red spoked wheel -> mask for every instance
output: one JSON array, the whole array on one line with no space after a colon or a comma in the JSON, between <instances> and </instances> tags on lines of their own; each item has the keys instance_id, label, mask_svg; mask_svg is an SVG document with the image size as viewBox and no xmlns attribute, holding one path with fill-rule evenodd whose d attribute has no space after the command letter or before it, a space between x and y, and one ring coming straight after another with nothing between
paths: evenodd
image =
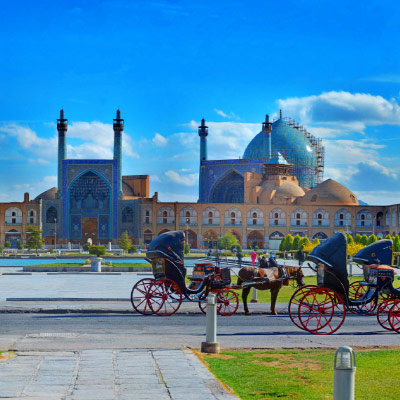
<instances>
[{"instance_id":1,"label":"red spoked wheel","mask_svg":"<svg viewBox=\"0 0 400 400\"><path fill-rule=\"evenodd\" d=\"M298 314L300 322L304 329L312 334L321 335L325 335L332 334L340 328L344 321L346 312L344 303L342 299L335 291L324 288L316 288L307 292L300 301Z\"/></svg>"},{"instance_id":2,"label":"red spoked wheel","mask_svg":"<svg viewBox=\"0 0 400 400\"><path fill-rule=\"evenodd\" d=\"M352 282L349 286L349 299L354 300L356 299L356 295L361 283L365 281L354 281L356 282Z\"/></svg>"},{"instance_id":3,"label":"red spoked wheel","mask_svg":"<svg viewBox=\"0 0 400 400\"><path fill-rule=\"evenodd\" d=\"M316 288L318 286L312 285L306 285L296 290L291 297L289 302L288 309L289 315L292 322L299 328L303 330L304 330L304 326L300 323L298 309L301 300L308 291Z\"/></svg>"},{"instance_id":4,"label":"red spoked wheel","mask_svg":"<svg viewBox=\"0 0 400 400\"><path fill-rule=\"evenodd\" d=\"M372 315L374 312L377 306L378 302L377 296L374 296L371 300L361 305L358 305L357 308L360 313L364 313L367 315ZM367 297L370 292L372 288L366 285L359 285L355 293L355 297L354 299L359 301L363 299L363 297Z\"/></svg>"},{"instance_id":5,"label":"red spoked wheel","mask_svg":"<svg viewBox=\"0 0 400 400\"><path fill-rule=\"evenodd\" d=\"M400 333L400 301L398 301L394 303L389 312L389 316L388 320L391 327L395 332Z\"/></svg>"},{"instance_id":6,"label":"red spoked wheel","mask_svg":"<svg viewBox=\"0 0 400 400\"><path fill-rule=\"evenodd\" d=\"M139 313L145 315L152 315L153 313L148 303L148 291L150 287L155 280L150 278L146 278L137 282L133 287L131 293L131 302L134 309Z\"/></svg>"},{"instance_id":7,"label":"red spoked wheel","mask_svg":"<svg viewBox=\"0 0 400 400\"><path fill-rule=\"evenodd\" d=\"M219 291L217 295L217 313L222 316L230 316L234 314L237 310L239 305L239 301L238 296L235 292L229 289L224 289Z\"/></svg>"},{"instance_id":8,"label":"red spoked wheel","mask_svg":"<svg viewBox=\"0 0 400 400\"><path fill-rule=\"evenodd\" d=\"M175 313L179 308L182 302L182 294L180 289L178 285L173 281L169 279L160 279L153 282L149 289L148 293L149 297L148 299L148 303L152 311L156 314L160 316L169 316Z\"/></svg>"},{"instance_id":9,"label":"red spoked wheel","mask_svg":"<svg viewBox=\"0 0 400 400\"><path fill-rule=\"evenodd\" d=\"M207 296L206 292L202 292L199 297L198 303L199 307L203 314L206 314L207 302Z\"/></svg>"},{"instance_id":10,"label":"red spoked wheel","mask_svg":"<svg viewBox=\"0 0 400 400\"><path fill-rule=\"evenodd\" d=\"M389 319L389 314L390 310L394 304L399 300L397 299L386 299L380 303L378 309L377 314L377 318L378 322L384 329L388 330L392 330L392 327L390 326Z\"/></svg>"}]
</instances>

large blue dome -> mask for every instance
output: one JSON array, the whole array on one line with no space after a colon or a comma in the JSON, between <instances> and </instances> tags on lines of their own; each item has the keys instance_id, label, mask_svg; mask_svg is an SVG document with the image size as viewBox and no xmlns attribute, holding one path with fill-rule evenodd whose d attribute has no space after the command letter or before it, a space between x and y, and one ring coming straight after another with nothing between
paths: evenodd
<instances>
[{"instance_id":1,"label":"large blue dome","mask_svg":"<svg viewBox=\"0 0 400 400\"><path fill-rule=\"evenodd\" d=\"M294 169L293 173L298 179L300 186L305 187L312 187L316 185L317 159L317 153L313 145L310 140L302 130L296 128L281 118L276 121L272 124L271 140L272 154L280 152L289 163L294 165ZM251 141L244 152L243 159L268 159L268 155L266 152L269 146L264 146L264 141L268 140L265 134L261 130Z\"/></svg>"}]
</instances>

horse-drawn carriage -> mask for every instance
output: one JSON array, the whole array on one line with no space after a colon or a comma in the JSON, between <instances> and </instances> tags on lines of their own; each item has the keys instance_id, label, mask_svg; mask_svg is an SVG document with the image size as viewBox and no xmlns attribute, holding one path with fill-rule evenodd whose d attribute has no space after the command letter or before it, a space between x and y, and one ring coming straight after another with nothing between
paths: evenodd
<instances>
[{"instance_id":1,"label":"horse-drawn carriage","mask_svg":"<svg viewBox=\"0 0 400 400\"><path fill-rule=\"evenodd\" d=\"M365 280L356 282L350 285L347 270L347 241L345 235L341 233L337 233L322 244L318 246L307 257L317 265L317 285L310 285L302 287L294 293L289 303L289 315L294 324L300 328L314 334L330 334L338 330L345 320L346 312L362 313L367 314L374 310L379 303L377 315L378 321L383 327L400 333L400 290L393 287L395 271L390 265L392 260L392 240L381 240L366 247L354 256L352 259L363 266Z\"/></svg>"},{"instance_id":2,"label":"horse-drawn carriage","mask_svg":"<svg viewBox=\"0 0 400 400\"><path fill-rule=\"evenodd\" d=\"M168 316L177 312L183 301L198 302L200 309L205 313L207 295L211 292L217 295L217 313L225 316L235 314L239 304L238 295L231 289L238 288L231 285L230 267L221 267L209 262L203 262L195 264L192 275L189 280L189 285L186 284L186 268L184 264L184 233L180 231L166 232L154 239L149 246L146 260L151 263L154 279L146 278L141 280L134 285L131 294L131 301L135 310L142 314L154 314L162 316Z\"/></svg>"}]
</instances>

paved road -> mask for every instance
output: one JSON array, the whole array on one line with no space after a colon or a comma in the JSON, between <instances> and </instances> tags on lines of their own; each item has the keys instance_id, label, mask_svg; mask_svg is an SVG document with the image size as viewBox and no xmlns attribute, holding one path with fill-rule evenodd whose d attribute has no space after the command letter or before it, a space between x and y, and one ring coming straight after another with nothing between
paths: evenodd
<instances>
[{"instance_id":1,"label":"paved road","mask_svg":"<svg viewBox=\"0 0 400 400\"><path fill-rule=\"evenodd\" d=\"M168 317L142 316L135 314L108 314L100 315L84 314L58 315L24 314L0 314L0 347L7 347L22 351L37 350L44 351L61 349L70 351L88 349L179 349L183 347L198 349L205 338L205 316L199 314L179 315ZM378 324L375 316L366 316L348 315L343 326L336 334L325 336L315 336L301 330L294 325L287 316L275 316L263 314L257 314L252 316L236 315L229 317L218 317L218 340L223 348L302 348L335 347L343 345L358 346L400 346L400 335L383 329Z\"/></svg>"}]
</instances>

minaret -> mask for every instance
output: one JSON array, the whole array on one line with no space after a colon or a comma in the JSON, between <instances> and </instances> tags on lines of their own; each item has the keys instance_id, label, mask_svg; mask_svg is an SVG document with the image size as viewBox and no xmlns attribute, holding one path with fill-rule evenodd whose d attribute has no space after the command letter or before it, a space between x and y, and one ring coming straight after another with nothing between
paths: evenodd
<instances>
[{"instance_id":1,"label":"minaret","mask_svg":"<svg viewBox=\"0 0 400 400\"><path fill-rule=\"evenodd\" d=\"M124 121L121 117L121 113L118 108L116 115L116 119L113 120L114 140L114 160L117 160L117 171L118 179L117 183L118 197L122 199L122 133L124 129Z\"/></svg>"},{"instance_id":2,"label":"minaret","mask_svg":"<svg viewBox=\"0 0 400 400\"><path fill-rule=\"evenodd\" d=\"M207 160L208 156L207 148L207 144L208 128L205 124L205 120L204 117L201 121L201 125L198 128L198 134L200 138L200 161Z\"/></svg>"},{"instance_id":3,"label":"minaret","mask_svg":"<svg viewBox=\"0 0 400 400\"><path fill-rule=\"evenodd\" d=\"M201 166L202 161L206 161L208 157L207 144L208 128L205 124L205 120L204 117L201 121L201 125L198 128L198 134L200 138L200 160L199 183L199 202L202 202L204 200L202 194L204 195L203 191L202 189L204 184L204 180L205 168Z\"/></svg>"},{"instance_id":4,"label":"minaret","mask_svg":"<svg viewBox=\"0 0 400 400\"><path fill-rule=\"evenodd\" d=\"M66 134L68 127L68 120L64 118L64 111L62 108L60 111L60 117L57 121L58 139L58 190L57 197L60 198L62 197L62 160L66 159L67 155L66 138Z\"/></svg>"},{"instance_id":5,"label":"minaret","mask_svg":"<svg viewBox=\"0 0 400 400\"><path fill-rule=\"evenodd\" d=\"M266 121L262 123L262 131L264 135L264 142L263 140L264 146L264 154L266 154L266 161L267 161L271 160L272 156L272 141L271 137L272 129L272 124L269 120L269 116L267 113L265 120Z\"/></svg>"}]
</instances>

